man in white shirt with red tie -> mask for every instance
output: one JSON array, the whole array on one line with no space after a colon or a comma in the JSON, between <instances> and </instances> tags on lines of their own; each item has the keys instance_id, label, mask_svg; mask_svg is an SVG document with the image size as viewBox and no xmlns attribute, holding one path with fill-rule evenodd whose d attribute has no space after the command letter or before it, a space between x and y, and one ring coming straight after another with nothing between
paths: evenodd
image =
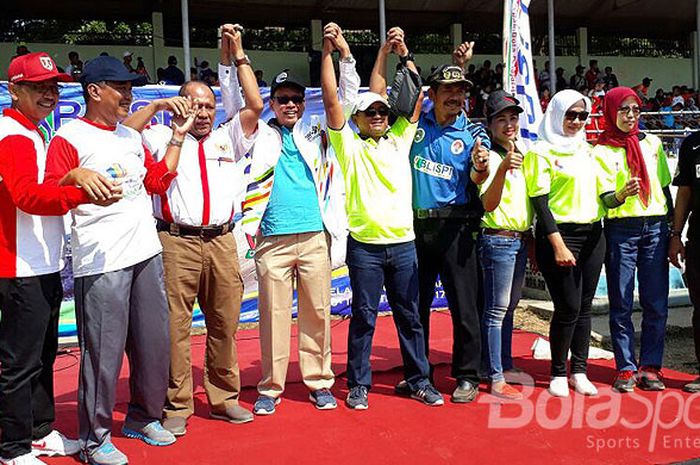
<instances>
[{"instance_id":1,"label":"man in white shirt with red tie","mask_svg":"<svg viewBox=\"0 0 700 465\"><path fill-rule=\"evenodd\" d=\"M59 271L63 268L64 229L62 216L72 208L88 202L107 205L119 200L118 188L97 173L80 168L72 171L62 180L64 184L80 184L83 190L71 185L43 185L46 157L46 140L38 125L57 107L60 82L73 81L70 76L58 72L55 63L46 53L39 52L16 57L9 66L8 91L12 100L11 108L5 109L0 120L0 307L2 314L0 326L0 462L4 465L43 465L37 456L71 455L79 452L78 442L67 438L51 427L55 418L53 388L53 367L58 345L58 321L63 292Z\"/></svg>"},{"instance_id":2,"label":"man in white shirt with red tie","mask_svg":"<svg viewBox=\"0 0 700 465\"><path fill-rule=\"evenodd\" d=\"M212 90L203 82L194 81L182 85L179 98L155 101L130 117L125 124L143 132L144 142L158 160L162 157L170 144L180 144L182 152L177 177L166 192L153 196L154 212L163 249L166 284L170 313L170 379L163 426L177 436L185 435L187 419L194 413L190 336L194 303L197 298L207 327L204 386L209 403L211 417L233 423L245 423L253 420L253 414L239 405L240 381L235 340L243 291L235 239L232 233L234 213L239 210L242 193L245 186L244 156L252 148L263 104L252 67L242 47L240 26L224 25L223 30L220 71L227 77L221 84L224 98L240 98L238 79L246 97L244 106L226 123L215 129L216 101ZM195 122L182 141L174 141L171 128L163 125L145 126L159 110L172 110L177 122L178 116L191 101L200 106ZM237 73L230 72L232 54Z\"/></svg>"}]
</instances>

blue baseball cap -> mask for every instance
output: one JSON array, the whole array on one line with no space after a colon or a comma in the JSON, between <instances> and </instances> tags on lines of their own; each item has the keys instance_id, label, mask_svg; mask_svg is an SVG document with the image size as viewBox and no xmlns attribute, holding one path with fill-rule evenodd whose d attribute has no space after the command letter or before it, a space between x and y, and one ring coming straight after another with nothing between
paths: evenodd
<instances>
[{"instance_id":1,"label":"blue baseball cap","mask_svg":"<svg viewBox=\"0 0 700 465\"><path fill-rule=\"evenodd\" d=\"M129 72L122 62L115 57L107 56L99 56L85 63L80 80L82 84L94 83L104 81L126 82L131 81L133 86L141 86L147 83L146 77L139 74Z\"/></svg>"}]
</instances>

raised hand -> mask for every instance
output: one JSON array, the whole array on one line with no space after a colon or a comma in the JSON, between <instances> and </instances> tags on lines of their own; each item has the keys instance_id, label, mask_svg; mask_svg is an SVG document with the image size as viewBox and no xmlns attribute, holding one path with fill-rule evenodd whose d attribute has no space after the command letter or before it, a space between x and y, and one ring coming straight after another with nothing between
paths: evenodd
<instances>
[{"instance_id":1,"label":"raised hand","mask_svg":"<svg viewBox=\"0 0 700 465\"><path fill-rule=\"evenodd\" d=\"M191 106L191 102L189 98L181 96L170 97L172 98L159 99L155 101L158 111L169 111L176 117L184 118L190 110Z\"/></svg>"},{"instance_id":2,"label":"raised hand","mask_svg":"<svg viewBox=\"0 0 700 465\"><path fill-rule=\"evenodd\" d=\"M179 141L183 140L191 128L198 113L200 109L200 106L198 102L195 102L191 107L187 114L183 116L184 120L180 125L173 119L171 123L171 127L173 131L173 137Z\"/></svg>"},{"instance_id":3,"label":"raised hand","mask_svg":"<svg viewBox=\"0 0 700 465\"><path fill-rule=\"evenodd\" d=\"M477 138L471 153L472 163L475 170L479 172L482 172L488 169L489 153L488 149L482 145L480 136Z\"/></svg>"},{"instance_id":4,"label":"raised hand","mask_svg":"<svg viewBox=\"0 0 700 465\"><path fill-rule=\"evenodd\" d=\"M394 27L389 30L387 42L388 40L394 44L392 49L393 53L394 53L401 57L406 56L409 52L407 47L405 43L405 34L403 30L399 27Z\"/></svg>"},{"instance_id":5,"label":"raised hand","mask_svg":"<svg viewBox=\"0 0 700 465\"><path fill-rule=\"evenodd\" d=\"M242 43L242 39L243 27L238 24L226 24L222 26L222 47L225 40L231 53L235 59L239 59L244 58L245 55Z\"/></svg>"},{"instance_id":6,"label":"raised hand","mask_svg":"<svg viewBox=\"0 0 700 465\"><path fill-rule=\"evenodd\" d=\"M475 41L465 42L459 45L453 52L452 56L452 60L453 64L457 65L464 69L467 63L472 59Z\"/></svg>"},{"instance_id":7,"label":"raised hand","mask_svg":"<svg viewBox=\"0 0 700 465\"><path fill-rule=\"evenodd\" d=\"M502 163L505 170L514 169L519 169L522 165L524 159L523 155L517 152L514 142L510 139L508 142L508 152Z\"/></svg>"}]
</instances>

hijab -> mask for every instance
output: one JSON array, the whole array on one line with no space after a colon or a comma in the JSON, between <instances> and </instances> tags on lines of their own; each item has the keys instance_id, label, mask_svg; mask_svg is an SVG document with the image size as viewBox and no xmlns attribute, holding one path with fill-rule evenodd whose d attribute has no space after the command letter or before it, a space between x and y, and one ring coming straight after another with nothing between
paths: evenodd
<instances>
[{"instance_id":1,"label":"hijab","mask_svg":"<svg viewBox=\"0 0 700 465\"><path fill-rule=\"evenodd\" d=\"M648 206L651 188L649 177L638 136L639 132L638 121L630 132L621 131L617 125L617 118L618 110L626 98L633 97L637 104L641 106L641 100L635 91L628 87L617 87L607 93L604 102L603 110L605 121L605 130L598 140L599 145L624 148L629 169L632 176L640 178L640 188L639 197L644 206Z\"/></svg>"},{"instance_id":2,"label":"hijab","mask_svg":"<svg viewBox=\"0 0 700 465\"><path fill-rule=\"evenodd\" d=\"M591 102L589 98L574 90L568 89L556 93L551 99L545 113L538 132L539 139L553 145L558 152L567 153L575 153L581 145L586 143L585 129L583 129L574 136L567 136L564 132L563 126L566 113L572 105L582 100L584 101L585 111L590 113L591 109Z\"/></svg>"}]
</instances>

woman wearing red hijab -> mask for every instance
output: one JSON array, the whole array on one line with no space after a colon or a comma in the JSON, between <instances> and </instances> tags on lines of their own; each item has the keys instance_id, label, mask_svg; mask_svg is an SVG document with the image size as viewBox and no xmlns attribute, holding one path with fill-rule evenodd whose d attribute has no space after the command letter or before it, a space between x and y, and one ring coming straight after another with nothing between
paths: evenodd
<instances>
[{"instance_id":1,"label":"woman wearing red hijab","mask_svg":"<svg viewBox=\"0 0 700 465\"><path fill-rule=\"evenodd\" d=\"M605 233L607 240L606 273L610 312L611 336L618 373L612 388L619 392L632 392L636 384L640 389L657 391L665 389L661 372L664 348L665 329L668 311L667 302L669 283L666 253L669 239L668 218L672 218L672 202L669 187L671 180L666 154L658 137L640 132L638 127L641 102L636 93L628 87L619 87L607 92L604 103L605 129L592 153L603 167L605 190L617 192L606 204ZM635 330L631 319L635 286L635 271L639 283L638 290L643 316L639 364L635 355Z\"/></svg>"}]
</instances>

